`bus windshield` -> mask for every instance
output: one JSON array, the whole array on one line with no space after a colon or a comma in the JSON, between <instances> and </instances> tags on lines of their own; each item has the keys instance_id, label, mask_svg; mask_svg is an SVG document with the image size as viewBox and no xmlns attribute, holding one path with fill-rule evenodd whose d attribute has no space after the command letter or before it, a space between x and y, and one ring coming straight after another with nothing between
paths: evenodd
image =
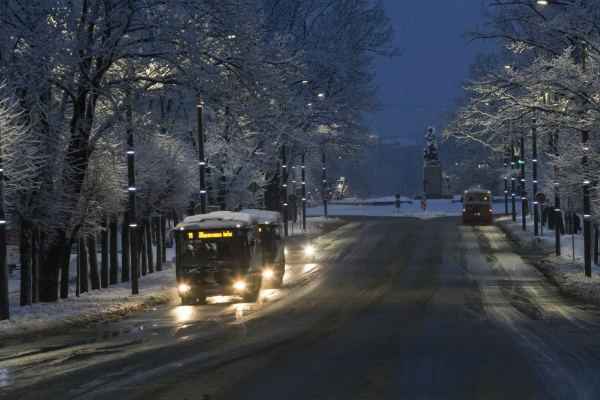
<instances>
[{"instance_id":1,"label":"bus windshield","mask_svg":"<svg viewBox=\"0 0 600 400\"><path fill-rule=\"evenodd\" d=\"M209 239L207 240L197 239L185 240L182 254L182 265L185 267L200 267L210 265L217 265L222 262L235 263L244 257L246 249L241 240L219 240Z\"/></svg>"},{"instance_id":2,"label":"bus windshield","mask_svg":"<svg viewBox=\"0 0 600 400\"><path fill-rule=\"evenodd\" d=\"M467 192L465 195L465 202L483 203L483 202L487 203L490 202L490 195L487 193Z\"/></svg>"}]
</instances>

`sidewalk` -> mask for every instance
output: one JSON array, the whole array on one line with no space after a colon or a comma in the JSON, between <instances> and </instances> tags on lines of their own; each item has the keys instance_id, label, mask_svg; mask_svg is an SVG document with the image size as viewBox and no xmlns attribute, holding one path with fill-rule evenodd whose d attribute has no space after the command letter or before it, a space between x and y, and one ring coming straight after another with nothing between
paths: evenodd
<instances>
[{"instance_id":1,"label":"sidewalk","mask_svg":"<svg viewBox=\"0 0 600 400\"><path fill-rule=\"evenodd\" d=\"M581 233L573 236L569 234L561 236L561 257L555 256L555 232L544 228L543 236L535 238L533 234L533 222L528 216L526 225L527 231L523 232L520 216L518 217L517 222L513 223L511 218L502 216L495 220L495 224L505 232L520 247L522 252L526 255L533 252L543 254L539 260L535 260L531 263L556 285L563 294L591 303L600 304L600 268L592 263L592 277L588 278L584 275L583 250L583 237ZM574 238L574 254L575 258L573 261L573 242Z\"/></svg>"}]
</instances>

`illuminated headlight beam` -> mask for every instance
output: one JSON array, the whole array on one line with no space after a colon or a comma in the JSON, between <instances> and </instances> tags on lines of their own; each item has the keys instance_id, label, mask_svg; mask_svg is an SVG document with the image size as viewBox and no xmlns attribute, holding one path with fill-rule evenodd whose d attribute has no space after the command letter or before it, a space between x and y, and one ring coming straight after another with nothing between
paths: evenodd
<instances>
[{"instance_id":1,"label":"illuminated headlight beam","mask_svg":"<svg viewBox=\"0 0 600 400\"><path fill-rule=\"evenodd\" d=\"M184 294L190 291L190 285L189 285L185 283L181 283L183 284L179 284L178 289L180 293Z\"/></svg>"},{"instance_id":2,"label":"illuminated headlight beam","mask_svg":"<svg viewBox=\"0 0 600 400\"><path fill-rule=\"evenodd\" d=\"M315 256L316 250L313 245L308 245L304 247L304 254L309 257Z\"/></svg>"}]
</instances>

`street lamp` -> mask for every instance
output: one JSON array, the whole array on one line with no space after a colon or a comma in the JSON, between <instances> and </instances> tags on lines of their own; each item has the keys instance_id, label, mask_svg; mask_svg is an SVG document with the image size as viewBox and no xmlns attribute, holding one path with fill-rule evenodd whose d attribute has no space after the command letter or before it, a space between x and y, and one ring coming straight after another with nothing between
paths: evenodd
<instances>
[{"instance_id":1,"label":"street lamp","mask_svg":"<svg viewBox=\"0 0 600 400\"><path fill-rule=\"evenodd\" d=\"M538 188L538 173L537 169L538 165L537 154L537 145L536 118L533 118L532 121L532 193L533 197L534 227L534 236L539 236L539 205L538 201L536 197Z\"/></svg>"},{"instance_id":2,"label":"street lamp","mask_svg":"<svg viewBox=\"0 0 600 400\"><path fill-rule=\"evenodd\" d=\"M199 187L200 193L200 214L207 214L207 201L206 178L206 164L204 152L205 135L204 131L203 120L203 103L201 102L195 107L197 108L198 134L198 155L199 177L200 183Z\"/></svg>"},{"instance_id":3,"label":"street lamp","mask_svg":"<svg viewBox=\"0 0 600 400\"><path fill-rule=\"evenodd\" d=\"M5 212L4 189L4 182L5 178L4 171L3 156L0 148L0 320L4 320L9 319L10 315L9 302L9 294L8 271L7 262L6 239L6 219ZM0 133L0 140L1 138L1 132Z\"/></svg>"},{"instance_id":4,"label":"street lamp","mask_svg":"<svg viewBox=\"0 0 600 400\"><path fill-rule=\"evenodd\" d=\"M288 235L288 186L287 184L288 180L287 157L287 152L286 147L284 144L282 147L282 177L283 207L284 232L284 236L287 237Z\"/></svg>"}]
</instances>

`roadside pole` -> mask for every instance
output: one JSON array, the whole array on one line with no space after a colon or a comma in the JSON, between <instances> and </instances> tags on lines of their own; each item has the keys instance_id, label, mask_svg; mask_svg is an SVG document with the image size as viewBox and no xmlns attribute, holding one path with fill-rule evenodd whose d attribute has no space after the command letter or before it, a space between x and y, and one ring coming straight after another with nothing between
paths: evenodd
<instances>
[{"instance_id":1,"label":"roadside pole","mask_svg":"<svg viewBox=\"0 0 600 400\"><path fill-rule=\"evenodd\" d=\"M2 153L0 149L0 320L4 320L9 319L10 315L9 300L8 273L6 242L6 222L4 196L4 166ZM1 139L1 130L0 132L0 141Z\"/></svg>"},{"instance_id":2,"label":"roadside pole","mask_svg":"<svg viewBox=\"0 0 600 400\"><path fill-rule=\"evenodd\" d=\"M131 252L130 251L131 263L131 269L132 295L137 295L139 292L139 261L137 231L137 211L136 196L135 171L135 158L132 106L131 94L128 92L128 103L126 111L127 127L127 159L128 181L128 198L129 218L128 222Z\"/></svg>"},{"instance_id":3,"label":"roadside pole","mask_svg":"<svg viewBox=\"0 0 600 400\"><path fill-rule=\"evenodd\" d=\"M323 199L324 215L327 220L328 216L328 211L327 196L325 196L326 190L327 179L326 174L325 152L323 150L322 155L322 189Z\"/></svg>"},{"instance_id":4,"label":"roadside pole","mask_svg":"<svg viewBox=\"0 0 600 400\"><path fill-rule=\"evenodd\" d=\"M539 221L540 223L539 214L540 208L539 203L535 197L538 192L537 159L537 141L536 124L536 120L534 117L532 120L532 186L532 193L534 197L533 201L534 223L534 236L539 236Z\"/></svg>"},{"instance_id":5,"label":"roadside pole","mask_svg":"<svg viewBox=\"0 0 600 400\"><path fill-rule=\"evenodd\" d=\"M288 235L288 179L287 156L287 152L286 147L284 144L282 147L282 179L283 207L282 214L283 212L284 228L284 236L287 237Z\"/></svg>"},{"instance_id":6,"label":"roadside pole","mask_svg":"<svg viewBox=\"0 0 600 400\"><path fill-rule=\"evenodd\" d=\"M521 208L522 230L526 232L526 214L527 204L526 193L525 170L525 154L524 137L524 133L522 130L520 141L520 157L519 161L520 165L520 174Z\"/></svg>"},{"instance_id":7,"label":"roadside pole","mask_svg":"<svg viewBox=\"0 0 600 400\"><path fill-rule=\"evenodd\" d=\"M516 221L516 195L515 190L516 192L515 183L515 155L514 144L511 138L511 172L512 170L511 177L511 196L512 216L512 220L514 224Z\"/></svg>"},{"instance_id":8,"label":"roadside pole","mask_svg":"<svg viewBox=\"0 0 600 400\"><path fill-rule=\"evenodd\" d=\"M555 246L555 255L560 257L561 253L561 229L563 225L562 221L563 221L561 212L560 195L558 177L558 168L556 164L554 166L555 177L554 188L554 204ZM556 158L559 154L558 147L558 139L559 141L558 133L551 134L551 139L552 149Z\"/></svg>"},{"instance_id":9,"label":"roadside pole","mask_svg":"<svg viewBox=\"0 0 600 400\"><path fill-rule=\"evenodd\" d=\"M199 187L200 193L200 208L201 214L207 214L207 201L206 178L206 165L204 151L205 136L204 132L203 119L203 104L199 103L197 106L198 142L198 154L199 176L200 183Z\"/></svg>"},{"instance_id":10,"label":"roadside pole","mask_svg":"<svg viewBox=\"0 0 600 400\"><path fill-rule=\"evenodd\" d=\"M567 201L569 213L569 218L571 219L570 226L572 242L572 259L575 260L575 243L574 236L575 220L573 210L573 201L570 197Z\"/></svg>"},{"instance_id":11,"label":"roadside pole","mask_svg":"<svg viewBox=\"0 0 600 400\"><path fill-rule=\"evenodd\" d=\"M301 155L301 179L302 201L302 228L305 232L306 228L306 186L305 163L305 155L304 150Z\"/></svg>"}]
</instances>

